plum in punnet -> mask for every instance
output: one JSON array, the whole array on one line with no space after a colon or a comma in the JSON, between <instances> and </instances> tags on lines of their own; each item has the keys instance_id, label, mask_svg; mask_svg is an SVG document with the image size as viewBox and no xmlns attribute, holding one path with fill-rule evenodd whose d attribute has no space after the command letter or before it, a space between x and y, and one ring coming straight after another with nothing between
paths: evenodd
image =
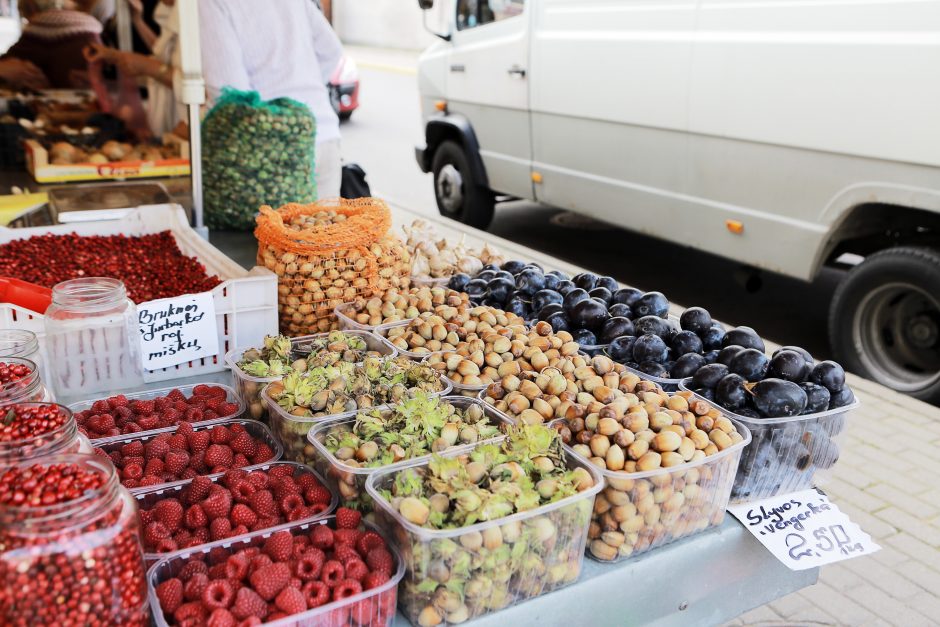
<instances>
[{"instance_id":1,"label":"plum in punnet","mask_svg":"<svg viewBox=\"0 0 940 627\"><path fill-rule=\"evenodd\" d=\"M704 348L707 351L720 349L724 347L723 342L725 335L725 330L720 326L714 325L700 335L703 342Z\"/></svg>"},{"instance_id":2,"label":"plum in punnet","mask_svg":"<svg viewBox=\"0 0 940 627\"><path fill-rule=\"evenodd\" d=\"M559 304L563 303L563 297L559 292L548 289L544 289L537 292L532 298L531 302L533 310L539 311L549 304Z\"/></svg>"},{"instance_id":3,"label":"plum in punnet","mask_svg":"<svg viewBox=\"0 0 940 627\"><path fill-rule=\"evenodd\" d=\"M598 342L596 337L590 330L583 328L579 328L572 332L572 334L574 341L583 346L597 346Z\"/></svg>"},{"instance_id":4,"label":"plum in punnet","mask_svg":"<svg viewBox=\"0 0 940 627\"><path fill-rule=\"evenodd\" d=\"M807 405L803 412L804 414L808 414L826 411L829 407L831 395L828 389L820 385L810 382L804 382L799 385L804 391L807 397Z\"/></svg>"},{"instance_id":5,"label":"plum in punnet","mask_svg":"<svg viewBox=\"0 0 940 627\"><path fill-rule=\"evenodd\" d=\"M810 378L813 382L823 386L833 393L841 391L844 387L845 383L845 372L841 365L833 361L828 360L821 362L814 367L811 373Z\"/></svg>"},{"instance_id":6,"label":"plum in punnet","mask_svg":"<svg viewBox=\"0 0 940 627\"><path fill-rule=\"evenodd\" d=\"M769 378L755 384L751 390L755 407L763 416L771 418L797 416L804 410L807 404L807 395L800 386L792 382L774 378Z\"/></svg>"},{"instance_id":7,"label":"plum in punnet","mask_svg":"<svg viewBox=\"0 0 940 627\"><path fill-rule=\"evenodd\" d=\"M506 303L514 293L515 286L513 282L501 277L492 279L488 284L488 289L486 297L499 303Z\"/></svg>"},{"instance_id":8,"label":"plum in punnet","mask_svg":"<svg viewBox=\"0 0 940 627\"><path fill-rule=\"evenodd\" d=\"M701 387L699 388L694 388L693 391L695 393L709 401L714 402L715 399L714 388L709 388Z\"/></svg>"},{"instance_id":9,"label":"plum in punnet","mask_svg":"<svg viewBox=\"0 0 940 627\"><path fill-rule=\"evenodd\" d=\"M466 284L464 291L467 293L471 300L479 301L483 299L488 287L488 283L486 280L478 279L473 279Z\"/></svg>"},{"instance_id":10,"label":"plum in punnet","mask_svg":"<svg viewBox=\"0 0 940 627\"><path fill-rule=\"evenodd\" d=\"M700 338L692 330L684 330L677 333L670 341L670 345L677 355L684 355L688 353L703 353L703 344Z\"/></svg>"},{"instance_id":11,"label":"plum in punnet","mask_svg":"<svg viewBox=\"0 0 940 627\"><path fill-rule=\"evenodd\" d=\"M515 275L515 283L517 292L530 297L545 287L545 278L543 273L537 268L527 267Z\"/></svg>"},{"instance_id":12,"label":"plum in punnet","mask_svg":"<svg viewBox=\"0 0 940 627\"><path fill-rule=\"evenodd\" d=\"M476 275L474 279L481 280L487 282L495 278L497 270L483 270Z\"/></svg>"},{"instance_id":13,"label":"plum in punnet","mask_svg":"<svg viewBox=\"0 0 940 627\"><path fill-rule=\"evenodd\" d=\"M713 321L708 311L700 307L692 307L685 310L680 317L680 327L684 330L688 330L700 335L713 326Z\"/></svg>"},{"instance_id":14,"label":"plum in punnet","mask_svg":"<svg viewBox=\"0 0 940 627\"><path fill-rule=\"evenodd\" d=\"M589 295L593 298L598 298L602 300L605 304L605 306L609 304L612 297L612 293L604 287L596 287L589 291Z\"/></svg>"},{"instance_id":15,"label":"plum in punnet","mask_svg":"<svg viewBox=\"0 0 940 627\"><path fill-rule=\"evenodd\" d=\"M501 270L509 272L511 274L515 274L519 272L526 267L526 263L522 261L516 260L511 260L503 263L500 267Z\"/></svg>"},{"instance_id":16,"label":"plum in punnet","mask_svg":"<svg viewBox=\"0 0 940 627\"><path fill-rule=\"evenodd\" d=\"M729 410L734 411L746 406L748 398L748 392L746 388L747 380L743 377L734 373L730 373L721 379L715 389L715 402Z\"/></svg>"},{"instance_id":17,"label":"plum in punnet","mask_svg":"<svg viewBox=\"0 0 940 627\"><path fill-rule=\"evenodd\" d=\"M744 350L744 347L733 345L721 349L716 360L719 363L724 364L729 367L733 359L739 353Z\"/></svg>"},{"instance_id":18,"label":"plum in punnet","mask_svg":"<svg viewBox=\"0 0 940 627\"><path fill-rule=\"evenodd\" d=\"M547 320L548 316L557 313L564 313L563 306L559 303L550 303L538 310L537 318L540 320Z\"/></svg>"},{"instance_id":19,"label":"plum in punnet","mask_svg":"<svg viewBox=\"0 0 940 627\"><path fill-rule=\"evenodd\" d=\"M669 302L661 292L646 292L632 304L632 308L635 314L639 317L650 315L666 318L668 314Z\"/></svg>"},{"instance_id":20,"label":"plum in punnet","mask_svg":"<svg viewBox=\"0 0 940 627\"><path fill-rule=\"evenodd\" d=\"M675 333L668 321L653 315L647 315L634 320L634 324L638 335L649 334L657 335L663 337L670 335L671 332Z\"/></svg>"},{"instance_id":21,"label":"plum in punnet","mask_svg":"<svg viewBox=\"0 0 940 627\"><path fill-rule=\"evenodd\" d=\"M598 331L609 317L608 311L604 305L592 299L587 299L579 302L569 311L569 318L574 325L588 329L592 331Z\"/></svg>"},{"instance_id":22,"label":"plum in punnet","mask_svg":"<svg viewBox=\"0 0 940 627\"><path fill-rule=\"evenodd\" d=\"M623 363L623 362L632 360L633 350L633 346L636 338L632 336L622 336L612 340L607 351L610 357L616 361Z\"/></svg>"},{"instance_id":23,"label":"plum in punnet","mask_svg":"<svg viewBox=\"0 0 940 627\"><path fill-rule=\"evenodd\" d=\"M707 351L703 353L703 357L705 358L705 362L709 364L716 362L719 354L719 350L710 350L712 351Z\"/></svg>"},{"instance_id":24,"label":"plum in punnet","mask_svg":"<svg viewBox=\"0 0 940 627\"><path fill-rule=\"evenodd\" d=\"M780 352L785 351L793 351L801 355L804 359L810 366L811 369L814 365L814 360L812 356L808 351L801 347L797 346L785 346L778 349L772 354L772 358L777 356Z\"/></svg>"},{"instance_id":25,"label":"plum in punnet","mask_svg":"<svg viewBox=\"0 0 940 627\"><path fill-rule=\"evenodd\" d=\"M664 363L668 358L668 348L663 339L656 335L648 334L636 338L633 348L633 353L634 361L642 364L644 362L651 362Z\"/></svg>"},{"instance_id":26,"label":"plum in punnet","mask_svg":"<svg viewBox=\"0 0 940 627\"><path fill-rule=\"evenodd\" d=\"M687 353L678 358L670 369L670 378L679 379L683 379L694 375L699 369L707 364L707 357L703 355L695 353Z\"/></svg>"},{"instance_id":27,"label":"plum in punnet","mask_svg":"<svg viewBox=\"0 0 940 627\"><path fill-rule=\"evenodd\" d=\"M608 306L608 311L612 317L624 317L633 320L633 314L631 309L628 305L621 303L615 303Z\"/></svg>"},{"instance_id":28,"label":"plum in punnet","mask_svg":"<svg viewBox=\"0 0 940 627\"><path fill-rule=\"evenodd\" d=\"M596 285L598 278L596 274L589 272L585 272L574 276L572 280L576 286L587 291L593 290Z\"/></svg>"},{"instance_id":29,"label":"plum in punnet","mask_svg":"<svg viewBox=\"0 0 940 627\"><path fill-rule=\"evenodd\" d=\"M691 384L691 388L715 388L720 380L729 373L728 367L723 364L717 363L709 364L699 369L693 376Z\"/></svg>"},{"instance_id":30,"label":"plum in punnet","mask_svg":"<svg viewBox=\"0 0 940 627\"><path fill-rule=\"evenodd\" d=\"M596 280L595 288L600 287L604 288L611 292L612 294L616 292L620 289L620 285L613 277L607 276L601 276Z\"/></svg>"},{"instance_id":31,"label":"plum in punnet","mask_svg":"<svg viewBox=\"0 0 940 627\"><path fill-rule=\"evenodd\" d=\"M747 348L754 348L762 353L765 352L765 346L763 341L752 327L740 326L726 332L722 341L722 348L731 345L738 345Z\"/></svg>"},{"instance_id":32,"label":"plum in punnet","mask_svg":"<svg viewBox=\"0 0 940 627\"><path fill-rule=\"evenodd\" d=\"M664 365L654 361L645 361L638 364L637 370L653 377L663 378L668 375L668 371Z\"/></svg>"},{"instance_id":33,"label":"plum in punnet","mask_svg":"<svg viewBox=\"0 0 940 627\"><path fill-rule=\"evenodd\" d=\"M515 314L525 319L531 318L532 312L530 305L523 300L515 297L510 299L504 308L506 312Z\"/></svg>"},{"instance_id":34,"label":"plum in punnet","mask_svg":"<svg viewBox=\"0 0 940 627\"><path fill-rule=\"evenodd\" d=\"M802 355L792 350L776 351L768 367L767 376L775 378L779 378L797 383L803 382L809 374L810 369Z\"/></svg>"},{"instance_id":35,"label":"plum in punnet","mask_svg":"<svg viewBox=\"0 0 940 627\"><path fill-rule=\"evenodd\" d=\"M564 312L556 312L546 317L544 320L550 324L554 332L558 333L562 331L570 331L571 325L569 320Z\"/></svg>"},{"instance_id":36,"label":"plum in punnet","mask_svg":"<svg viewBox=\"0 0 940 627\"><path fill-rule=\"evenodd\" d=\"M564 296L568 294L571 291L577 288L572 281L568 280L561 280L555 289Z\"/></svg>"},{"instance_id":37,"label":"plum in punnet","mask_svg":"<svg viewBox=\"0 0 940 627\"><path fill-rule=\"evenodd\" d=\"M600 330L598 337L599 341L603 344L609 344L615 339L622 336L630 336L634 335L634 325L629 319L622 317L613 317L604 322Z\"/></svg>"},{"instance_id":38,"label":"plum in punnet","mask_svg":"<svg viewBox=\"0 0 940 627\"><path fill-rule=\"evenodd\" d=\"M457 291L461 292L465 291L467 284L471 281L471 277L465 273L457 273L451 277L448 283L448 288Z\"/></svg>"},{"instance_id":39,"label":"plum in punnet","mask_svg":"<svg viewBox=\"0 0 940 627\"><path fill-rule=\"evenodd\" d=\"M612 303L624 304L631 307L643 294L643 292L635 288L621 288L613 293Z\"/></svg>"},{"instance_id":40,"label":"plum in punnet","mask_svg":"<svg viewBox=\"0 0 940 627\"><path fill-rule=\"evenodd\" d=\"M580 288L575 288L566 294L563 299L563 306L566 313L570 316L576 304L582 301L589 299L588 293L584 290Z\"/></svg>"},{"instance_id":41,"label":"plum in punnet","mask_svg":"<svg viewBox=\"0 0 940 627\"><path fill-rule=\"evenodd\" d=\"M841 407L847 406L855 401L855 397L849 387L843 387L842 389L831 394L829 409L835 409Z\"/></svg>"},{"instance_id":42,"label":"plum in punnet","mask_svg":"<svg viewBox=\"0 0 940 627\"><path fill-rule=\"evenodd\" d=\"M729 367L729 371L739 375L750 381L758 381L762 379L766 376L769 365L769 360L763 352L753 348L746 348L739 353L733 358Z\"/></svg>"}]
</instances>

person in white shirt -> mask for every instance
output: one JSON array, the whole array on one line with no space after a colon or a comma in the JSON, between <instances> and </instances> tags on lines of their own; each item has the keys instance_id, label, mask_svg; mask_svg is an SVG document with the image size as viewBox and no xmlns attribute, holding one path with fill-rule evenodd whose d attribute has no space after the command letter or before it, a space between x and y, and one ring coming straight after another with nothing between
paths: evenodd
<instances>
[{"instance_id":1,"label":"person in white shirt","mask_svg":"<svg viewBox=\"0 0 940 627\"><path fill-rule=\"evenodd\" d=\"M198 0L203 69L210 101L215 101L224 87L257 91L264 101L285 96L306 104L316 119L315 172L319 198L339 197L341 181L341 165L339 120L331 106L327 86L330 77L343 55L341 43L314 0Z\"/></svg>"}]
</instances>

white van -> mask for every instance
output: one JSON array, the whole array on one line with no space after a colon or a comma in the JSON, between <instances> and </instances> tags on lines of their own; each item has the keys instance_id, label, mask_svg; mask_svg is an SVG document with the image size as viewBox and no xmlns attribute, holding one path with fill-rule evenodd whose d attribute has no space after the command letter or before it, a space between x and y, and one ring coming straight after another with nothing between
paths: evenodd
<instances>
[{"instance_id":1,"label":"white van","mask_svg":"<svg viewBox=\"0 0 940 627\"><path fill-rule=\"evenodd\" d=\"M432 173L441 214L484 229L490 222L497 199L527 199L583 213L623 227L723 255L750 265L808 280L846 252L864 257L838 288L830 314L830 335L835 354L849 369L919 398L940 402L940 0L458 0L450 5L450 30L419 59L419 83L426 126L426 145L416 150L420 168ZM421 8L430 8L434 0L418 0Z\"/></svg>"}]
</instances>

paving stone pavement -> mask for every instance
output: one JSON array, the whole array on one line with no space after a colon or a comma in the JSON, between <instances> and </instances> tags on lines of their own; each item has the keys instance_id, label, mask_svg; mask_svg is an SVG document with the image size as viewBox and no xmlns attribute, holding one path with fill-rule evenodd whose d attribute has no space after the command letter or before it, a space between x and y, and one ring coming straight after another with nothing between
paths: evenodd
<instances>
[{"instance_id":1,"label":"paving stone pavement","mask_svg":"<svg viewBox=\"0 0 940 627\"><path fill-rule=\"evenodd\" d=\"M822 567L819 583L746 613L727 626L817 625L860 626L889 625L912 627L940 624L940 449L940 409L920 402L858 377L848 379L863 404L851 417L844 450L829 482L820 487L883 548L878 553Z\"/></svg>"}]
</instances>

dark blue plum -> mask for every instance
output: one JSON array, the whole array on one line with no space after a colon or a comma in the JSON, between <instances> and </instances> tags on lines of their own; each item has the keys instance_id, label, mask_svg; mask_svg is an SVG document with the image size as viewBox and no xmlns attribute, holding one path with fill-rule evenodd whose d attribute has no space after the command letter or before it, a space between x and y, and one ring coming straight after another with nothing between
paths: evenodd
<instances>
[{"instance_id":1,"label":"dark blue plum","mask_svg":"<svg viewBox=\"0 0 940 627\"><path fill-rule=\"evenodd\" d=\"M827 360L819 363L813 369L810 376L811 381L827 388L830 392L835 393L841 391L845 385L845 372L841 365L833 361Z\"/></svg>"},{"instance_id":2,"label":"dark blue plum","mask_svg":"<svg viewBox=\"0 0 940 627\"><path fill-rule=\"evenodd\" d=\"M499 270L501 271L496 272L493 278L495 279L502 278L508 280L514 284L515 282L515 275L505 271Z\"/></svg>"},{"instance_id":3,"label":"dark blue plum","mask_svg":"<svg viewBox=\"0 0 940 627\"><path fill-rule=\"evenodd\" d=\"M811 370L811 369L801 354L791 350L776 351L770 361L767 373L768 377L778 378L797 383L805 381Z\"/></svg>"},{"instance_id":4,"label":"dark blue plum","mask_svg":"<svg viewBox=\"0 0 940 627\"><path fill-rule=\"evenodd\" d=\"M669 337L676 332L667 320L653 315L646 315L634 320L634 324L638 335L651 334L663 337Z\"/></svg>"},{"instance_id":5,"label":"dark blue plum","mask_svg":"<svg viewBox=\"0 0 940 627\"><path fill-rule=\"evenodd\" d=\"M840 390L831 394L829 409L834 409L852 404L856 400L854 395L849 387L844 387Z\"/></svg>"},{"instance_id":6,"label":"dark blue plum","mask_svg":"<svg viewBox=\"0 0 940 627\"><path fill-rule=\"evenodd\" d=\"M574 276L572 280L576 286L588 291L594 288L596 285L598 278L596 274L589 272L585 272Z\"/></svg>"},{"instance_id":7,"label":"dark blue plum","mask_svg":"<svg viewBox=\"0 0 940 627\"><path fill-rule=\"evenodd\" d=\"M545 275L545 289L557 291L558 286L563 280L557 276L550 273Z\"/></svg>"},{"instance_id":8,"label":"dark blue plum","mask_svg":"<svg viewBox=\"0 0 940 627\"><path fill-rule=\"evenodd\" d=\"M560 305L563 301L563 297L559 292L548 289L544 289L537 292L532 298L532 306L533 310L539 311L547 305L556 303Z\"/></svg>"},{"instance_id":9,"label":"dark blue plum","mask_svg":"<svg viewBox=\"0 0 940 627\"><path fill-rule=\"evenodd\" d=\"M624 304L632 307L632 306L643 294L643 292L635 288L623 288L614 292L612 302Z\"/></svg>"},{"instance_id":10,"label":"dark blue plum","mask_svg":"<svg viewBox=\"0 0 940 627\"><path fill-rule=\"evenodd\" d=\"M554 332L558 333L562 331L570 331L571 327L570 322L564 312L557 312L547 317L545 321L551 325Z\"/></svg>"},{"instance_id":11,"label":"dark blue plum","mask_svg":"<svg viewBox=\"0 0 940 627\"><path fill-rule=\"evenodd\" d=\"M826 411L830 406L831 395L828 389L820 385L810 382L804 382L799 385L804 391L807 397L807 404L803 413L808 414Z\"/></svg>"},{"instance_id":12,"label":"dark blue plum","mask_svg":"<svg viewBox=\"0 0 940 627\"><path fill-rule=\"evenodd\" d=\"M572 334L574 341L583 346L594 346L598 345L597 339L593 332L587 329L581 328L577 328Z\"/></svg>"},{"instance_id":13,"label":"dark blue plum","mask_svg":"<svg viewBox=\"0 0 940 627\"><path fill-rule=\"evenodd\" d=\"M564 296L573 290L577 288L572 281L568 280L561 280L555 289Z\"/></svg>"},{"instance_id":14,"label":"dark blue plum","mask_svg":"<svg viewBox=\"0 0 940 627\"><path fill-rule=\"evenodd\" d=\"M634 328L633 324L629 319L621 317L612 317L603 323L598 335L599 341L603 344L611 343L615 339L622 336L630 336L634 335Z\"/></svg>"},{"instance_id":15,"label":"dark blue plum","mask_svg":"<svg viewBox=\"0 0 940 627\"><path fill-rule=\"evenodd\" d=\"M490 271L495 272L500 270L501 268L498 266L494 264L486 264L480 269L483 271Z\"/></svg>"},{"instance_id":16,"label":"dark blue plum","mask_svg":"<svg viewBox=\"0 0 940 627\"><path fill-rule=\"evenodd\" d=\"M546 320L551 315L558 313L564 313L564 309L560 303L551 303L538 310L538 314L537 316L539 320Z\"/></svg>"},{"instance_id":17,"label":"dark blue plum","mask_svg":"<svg viewBox=\"0 0 940 627\"><path fill-rule=\"evenodd\" d=\"M715 350L723 348L723 343L725 332L721 326L717 325L714 325L700 335L705 350Z\"/></svg>"},{"instance_id":18,"label":"dark blue plum","mask_svg":"<svg viewBox=\"0 0 940 627\"><path fill-rule=\"evenodd\" d=\"M483 270L475 276L475 279L485 281L487 282L495 278L497 270Z\"/></svg>"},{"instance_id":19,"label":"dark blue plum","mask_svg":"<svg viewBox=\"0 0 940 627\"><path fill-rule=\"evenodd\" d=\"M746 348L740 352L733 358L729 367L729 371L739 375L751 382L764 379L767 374L769 364L769 360L763 352L753 348Z\"/></svg>"},{"instance_id":20,"label":"dark blue plum","mask_svg":"<svg viewBox=\"0 0 940 627\"><path fill-rule=\"evenodd\" d=\"M713 326L713 321L708 311L700 307L692 307L685 310L680 317L680 327L684 330L688 330L700 335L704 333Z\"/></svg>"},{"instance_id":21,"label":"dark blue plum","mask_svg":"<svg viewBox=\"0 0 940 627\"><path fill-rule=\"evenodd\" d=\"M632 310L628 305L621 303L616 303L608 306L608 311L612 317L624 317L629 319L633 318Z\"/></svg>"},{"instance_id":22,"label":"dark blue plum","mask_svg":"<svg viewBox=\"0 0 940 627\"><path fill-rule=\"evenodd\" d=\"M716 361L729 367L733 359L737 354L744 350L744 347L733 345L721 349L718 354Z\"/></svg>"},{"instance_id":23,"label":"dark blue plum","mask_svg":"<svg viewBox=\"0 0 940 627\"><path fill-rule=\"evenodd\" d=\"M621 363L628 361L632 361L633 346L636 338L632 336L623 336L614 339L610 344L608 351L609 356L614 360Z\"/></svg>"},{"instance_id":24,"label":"dark blue plum","mask_svg":"<svg viewBox=\"0 0 940 627\"><path fill-rule=\"evenodd\" d=\"M488 298L484 298L480 304L487 307L492 307L498 309L503 309L505 306L505 304L501 302Z\"/></svg>"},{"instance_id":25,"label":"dark blue plum","mask_svg":"<svg viewBox=\"0 0 940 627\"><path fill-rule=\"evenodd\" d=\"M512 281L502 278L496 278L488 283L488 289L485 298L503 304L509 300L513 294L515 287Z\"/></svg>"},{"instance_id":26,"label":"dark blue plum","mask_svg":"<svg viewBox=\"0 0 940 627\"><path fill-rule=\"evenodd\" d=\"M607 310L605 305L593 299L585 299L575 304L573 308L568 312L569 319L576 326L591 330L593 332L598 332L609 317Z\"/></svg>"},{"instance_id":27,"label":"dark blue plum","mask_svg":"<svg viewBox=\"0 0 940 627\"><path fill-rule=\"evenodd\" d=\"M721 348L732 345L738 345L747 348L753 348L763 353L766 349L763 341L752 327L740 326L726 332L721 343Z\"/></svg>"},{"instance_id":28,"label":"dark blue plum","mask_svg":"<svg viewBox=\"0 0 940 627\"><path fill-rule=\"evenodd\" d=\"M798 415L803 411L807 403L807 396L803 389L798 385L792 382L780 379L770 378L759 382L751 388L754 406L762 415L770 418L783 417L790 417Z\"/></svg>"},{"instance_id":29,"label":"dark blue plum","mask_svg":"<svg viewBox=\"0 0 940 627\"><path fill-rule=\"evenodd\" d=\"M619 283L613 277L607 276L600 276L597 281L595 287L602 287L613 293L617 292L620 288Z\"/></svg>"},{"instance_id":30,"label":"dark blue plum","mask_svg":"<svg viewBox=\"0 0 940 627\"><path fill-rule=\"evenodd\" d=\"M703 353L703 344L700 338L692 330L684 330L679 332L671 339L670 344L671 348L675 351L677 355L684 355L690 353Z\"/></svg>"},{"instance_id":31,"label":"dark blue plum","mask_svg":"<svg viewBox=\"0 0 940 627\"><path fill-rule=\"evenodd\" d=\"M505 311L515 314L525 319L530 319L532 316L533 310L527 302L519 298L511 298L505 306Z\"/></svg>"},{"instance_id":32,"label":"dark blue plum","mask_svg":"<svg viewBox=\"0 0 940 627\"><path fill-rule=\"evenodd\" d=\"M714 388L706 388L703 387L699 388L694 388L693 390L695 393L709 401L714 401Z\"/></svg>"},{"instance_id":33,"label":"dark blue plum","mask_svg":"<svg viewBox=\"0 0 940 627\"><path fill-rule=\"evenodd\" d=\"M596 287L589 291L589 295L595 298L599 298L604 301L605 305L609 305L613 294L607 289L603 287Z\"/></svg>"},{"instance_id":34,"label":"dark blue plum","mask_svg":"<svg viewBox=\"0 0 940 627\"><path fill-rule=\"evenodd\" d=\"M522 261L518 260L511 260L503 263L499 268L512 274L515 274L522 270L526 265L526 263Z\"/></svg>"},{"instance_id":35,"label":"dark blue plum","mask_svg":"<svg viewBox=\"0 0 940 627\"><path fill-rule=\"evenodd\" d=\"M641 296L632 304L632 308L635 314L639 317L650 315L666 318L668 314L669 302L661 292L646 292Z\"/></svg>"},{"instance_id":36,"label":"dark blue plum","mask_svg":"<svg viewBox=\"0 0 940 627\"><path fill-rule=\"evenodd\" d=\"M670 378L679 379L683 379L692 376L702 367L706 365L706 358L702 355L694 353L687 353L678 358L670 369Z\"/></svg>"},{"instance_id":37,"label":"dark blue plum","mask_svg":"<svg viewBox=\"0 0 940 627\"><path fill-rule=\"evenodd\" d=\"M463 291L465 291L469 296L471 300L479 301L482 300L487 290L488 285L487 281L480 279L473 279L467 283Z\"/></svg>"},{"instance_id":38,"label":"dark blue plum","mask_svg":"<svg viewBox=\"0 0 940 627\"><path fill-rule=\"evenodd\" d=\"M650 361L660 363L667 361L668 357L668 348L663 339L656 335L648 334L637 337L634 343L633 350L633 359L639 363L648 362Z\"/></svg>"},{"instance_id":39,"label":"dark blue plum","mask_svg":"<svg viewBox=\"0 0 940 627\"><path fill-rule=\"evenodd\" d=\"M544 288L545 284L545 278L543 273L536 268L530 268L526 267L515 276L515 282L517 291L522 294L529 296L533 295Z\"/></svg>"},{"instance_id":40,"label":"dark blue plum","mask_svg":"<svg viewBox=\"0 0 940 627\"><path fill-rule=\"evenodd\" d=\"M804 359L810 366L811 369L814 365L814 360L812 356L808 351L801 347L797 346L785 346L780 348L779 348L773 353L772 357L774 357L781 352L785 350L788 350L796 352L801 355Z\"/></svg>"},{"instance_id":41,"label":"dark blue plum","mask_svg":"<svg viewBox=\"0 0 940 627\"><path fill-rule=\"evenodd\" d=\"M448 288L460 292L464 292L468 283L471 281L471 277L465 273L457 273L451 277L448 283Z\"/></svg>"},{"instance_id":42,"label":"dark blue plum","mask_svg":"<svg viewBox=\"0 0 940 627\"><path fill-rule=\"evenodd\" d=\"M575 288L564 295L563 302L563 306L567 314L571 314L575 305L581 301L589 299L588 293L584 290L580 288Z\"/></svg>"},{"instance_id":43,"label":"dark blue plum","mask_svg":"<svg viewBox=\"0 0 940 627\"><path fill-rule=\"evenodd\" d=\"M747 380L738 374L730 373L721 379L715 389L715 401L722 406L732 411L735 411L746 406L748 396L748 392L746 388Z\"/></svg>"},{"instance_id":44,"label":"dark blue plum","mask_svg":"<svg viewBox=\"0 0 940 627\"><path fill-rule=\"evenodd\" d=\"M691 383L691 388L714 388L722 378L728 374L728 367L723 364L717 363L713 363L702 367L694 374Z\"/></svg>"},{"instance_id":45,"label":"dark blue plum","mask_svg":"<svg viewBox=\"0 0 940 627\"><path fill-rule=\"evenodd\" d=\"M707 351L702 354L704 358L706 363L710 364L716 362L719 354L719 350L710 350L712 351Z\"/></svg>"},{"instance_id":46,"label":"dark blue plum","mask_svg":"<svg viewBox=\"0 0 940 627\"><path fill-rule=\"evenodd\" d=\"M664 378L668 376L668 371L665 365L659 363L654 361L643 361L645 362L640 362L637 369L647 375L659 378Z\"/></svg>"}]
</instances>

